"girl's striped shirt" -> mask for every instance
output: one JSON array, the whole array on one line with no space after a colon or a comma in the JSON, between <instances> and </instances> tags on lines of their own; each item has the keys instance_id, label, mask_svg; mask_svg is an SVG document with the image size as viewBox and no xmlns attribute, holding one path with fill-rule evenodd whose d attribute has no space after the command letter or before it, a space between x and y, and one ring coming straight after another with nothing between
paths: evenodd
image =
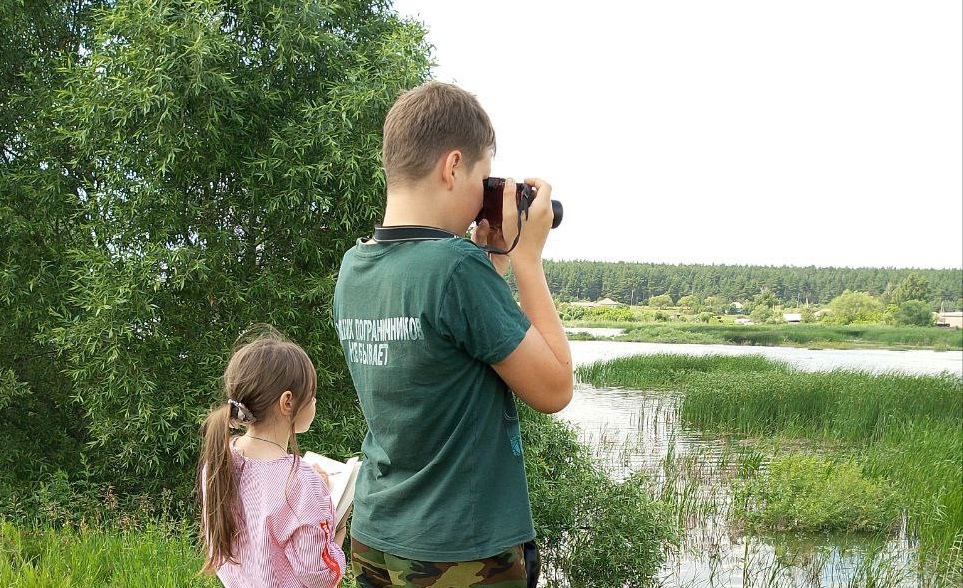
<instances>
[{"instance_id":1,"label":"girl's striped shirt","mask_svg":"<svg viewBox=\"0 0 963 588\"><path fill-rule=\"evenodd\" d=\"M266 461L247 458L233 448L232 439L232 449L240 506L236 513L239 536L233 541L232 550L237 563L225 562L216 573L226 588L333 588L339 585L345 569L345 555L334 539L337 523L328 490L322 479L312 467L300 459L292 472L293 455Z\"/></svg>"}]
</instances>

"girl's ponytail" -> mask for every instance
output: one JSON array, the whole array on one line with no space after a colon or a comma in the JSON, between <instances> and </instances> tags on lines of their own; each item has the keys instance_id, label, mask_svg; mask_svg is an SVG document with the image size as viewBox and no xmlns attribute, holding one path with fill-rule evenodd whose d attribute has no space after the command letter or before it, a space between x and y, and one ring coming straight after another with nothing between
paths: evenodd
<instances>
[{"instance_id":1,"label":"girl's ponytail","mask_svg":"<svg viewBox=\"0 0 963 588\"><path fill-rule=\"evenodd\" d=\"M237 491L234 468L230 447L230 437L231 407L227 402L210 411L201 429L202 443L199 465L200 470L198 478L202 520L201 531L207 553L202 573L214 574L225 561L235 561L231 549L232 540L237 532L237 522L235 514L235 495Z\"/></svg>"}]
</instances>

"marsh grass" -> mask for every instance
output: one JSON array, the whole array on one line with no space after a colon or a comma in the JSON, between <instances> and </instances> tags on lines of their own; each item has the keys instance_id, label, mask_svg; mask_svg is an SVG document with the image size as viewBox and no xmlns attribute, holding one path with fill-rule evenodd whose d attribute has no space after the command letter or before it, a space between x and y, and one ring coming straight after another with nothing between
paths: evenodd
<instances>
[{"instance_id":1,"label":"marsh grass","mask_svg":"<svg viewBox=\"0 0 963 588\"><path fill-rule=\"evenodd\" d=\"M681 413L683 419L704 428L721 429L753 435L790 434L809 437L824 437L852 441L881 440L904 423L957 424L961 423L960 380L955 376L917 376L893 374L876 375L844 371L810 373L792 370L786 365L775 362L772 370L759 369L759 362L750 362L745 370L694 374L687 379ZM740 358L733 358L726 368L737 368Z\"/></svg>"},{"instance_id":2,"label":"marsh grass","mask_svg":"<svg viewBox=\"0 0 963 588\"><path fill-rule=\"evenodd\" d=\"M680 390L689 384L693 377L703 374L709 375L757 373L792 373L792 367L756 355L739 357L716 355L706 355L696 356L672 354L654 354L642 357L627 357L587 364L576 369L577 379L597 387L621 387L640 390Z\"/></svg>"},{"instance_id":3,"label":"marsh grass","mask_svg":"<svg viewBox=\"0 0 963 588\"><path fill-rule=\"evenodd\" d=\"M587 365L576 371L579 378L597 387L613 386L642 390L671 390L681 393L680 419L690 426L721 435L733 434L758 439L758 447L769 447L770 455L809 444L816 446L808 451L835 465L823 472L849 484L855 501L879 500L892 495L898 497L898 509L905 513L908 531L918 538L920 559L939 570L940 577L956 577L963 568L963 428L963 383L957 375L919 376L836 371L821 373L801 372L784 363L757 357L658 355L620 359ZM766 468L757 454L740 460L739 467L746 478ZM830 503L813 502L810 520L831 520ZM866 529L893 525L898 518L889 507ZM781 482L784 495L794 491L793 475ZM784 520L789 511L768 514L774 520ZM805 478L801 469L794 478ZM778 508L792 508L788 502Z\"/></svg>"},{"instance_id":4,"label":"marsh grass","mask_svg":"<svg viewBox=\"0 0 963 588\"><path fill-rule=\"evenodd\" d=\"M815 544L794 534L774 534L760 537L761 541L774 545L772 553L756 552L754 561L750 555L743 571L743 582L746 587L753 586L764 588L811 586L830 586L850 588L904 588L911 586L922 588L934 588L946 586L942 581L922 576L906 560L906 548L881 535L866 537L854 542L841 535L833 535L832 548L826 542Z\"/></svg>"}]
</instances>

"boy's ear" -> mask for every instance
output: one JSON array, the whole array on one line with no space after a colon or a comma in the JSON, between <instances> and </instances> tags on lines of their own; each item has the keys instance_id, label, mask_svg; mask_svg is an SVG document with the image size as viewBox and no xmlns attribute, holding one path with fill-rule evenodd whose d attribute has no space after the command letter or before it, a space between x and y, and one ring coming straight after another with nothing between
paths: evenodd
<instances>
[{"instance_id":1,"label":"boy's ear","mask_svg":"<svg viewBox=\"0 0 963 588\"><path fill-rule=\"evenodd\" d=\"M280 414L286 416L290 416L293 412L293 393L289 390L285 390L280 396L278 400L278 405L277 407Z\"/></svg>"},{"instance_id":2,"label":"boy's ear","mask_svg":"<svg viewBox=\"0 0 963 588\"><path fill-rule=\"evenodd\" d=\"M443 161L441 168L442 180L450 191L453 187L455 175L458 173L464 173L464 158L460 150L454 150L447 153Z\"/></svg>"}]
</instances>

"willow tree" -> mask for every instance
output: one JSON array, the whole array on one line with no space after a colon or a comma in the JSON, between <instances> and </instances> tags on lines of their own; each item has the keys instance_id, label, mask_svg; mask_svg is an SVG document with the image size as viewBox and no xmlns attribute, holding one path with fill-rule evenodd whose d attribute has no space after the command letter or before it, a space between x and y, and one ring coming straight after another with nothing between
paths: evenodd
<instances>
[{"instance_id":1,"label":"willow tree","mask_svg":"<svg viewBox=\"0 0 963 588\"><path fill-rule=\"evenodd\" d=\"M65 2L61 0L0 0L0 135L0 425L4 429L5 448L0 454L0 499L13 495L6 489L21 479L49 478L49 470L60 467L75 471L83 466L77 452L87 439L82 408L71 401L71 384L58 360L56 347L45 335L53 322L69 313L68 295L73 271L67 253L84 242L78 222L82 207L77 196L82 175L68 144L52 135L59 89L63 87L67 68L79 61L92 36L93 11L103 3L99 0Z\"/></svg>"},{"instance_id":2,"label":"willow tree","mask_svg":"<svg viewBox=\"0 0 963 588\"><path fill-rule=\"evenodd\" d=\"M428 50L421 25L399 19L386 2L310 0L122 0L94 12L89 33L70 59L61 59L59 76L33 126L10 134L39 156L11 155L5 167L3 204L8 213L28 202L35 210L19 213L24 226L41 226L38 242L16 242L9 231L3 235L11 261L36 255L60 269L60 297L54 305L38 303L24 335L58 352L49 359L68 378L70 410L80 412L83 429L75 456L85 452L88 473L130 491L187 486L196 449L198 420L219 395L218 379L233 341L249 323L271 322L307 348L319 367L322 407L352 406L351 393L343 385L343 364L330 323L329 303L342 253L375 223L384 190L379 157L382 119L399 92L428 79ZM7 397L23 392L23 377L14 366L5 371ZM42 385L32 396L65 401ZM65 246L51 249L46 241L63 238Z\"/></svg>"}]
</instances>

